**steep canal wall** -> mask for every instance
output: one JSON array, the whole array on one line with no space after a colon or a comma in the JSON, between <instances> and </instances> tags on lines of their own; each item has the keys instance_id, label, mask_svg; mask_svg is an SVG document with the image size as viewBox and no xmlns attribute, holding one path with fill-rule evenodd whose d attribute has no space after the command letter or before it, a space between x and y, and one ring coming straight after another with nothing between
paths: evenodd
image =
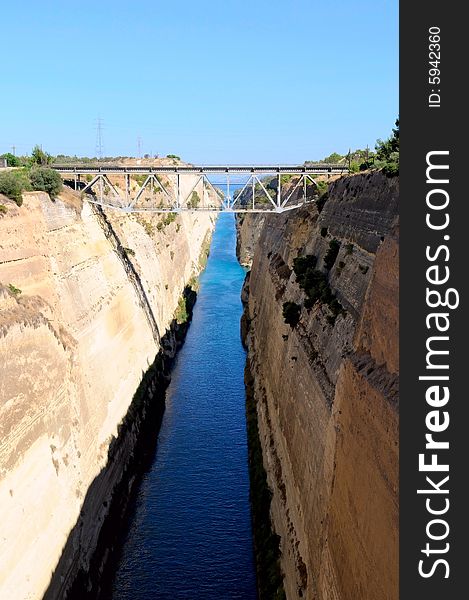
<instances>
[{"instance_id":1,"label":"steep canal wall","mask_svg":"<svg viewBox=\"0 0 469 600\"><path fill-rule=\"evenodd\" d=\"M167 366L184 332L175 321L185 321L186 305L180 299L201 269L200 257L205 255L215 220L209 215L120 215L115 212L101 213L67 190L53 203L45 193L25 193L22 207L2 199L7 211L0 215L0 450L0 597L10 599L41 599L49 587L49 598L65 598L78 578L86 589L99 579L102 560L91 562L97 548L102 559L109 551L105 529L113 498L125 499L132 480L132 461L147 413L158 419L156 406L167 383Z\"/></svg>"},{"instance_id":2,"label":"steep canal wall","mask_svg":"<svg viewBox=\"0 0 469 600\"><path fill-rule=\"evenodd\" d=\"M256 600L256 590L250 510L243 374L246 356L240 340L239 321L243 310L240 295L245 273L236 259L234 216L224 213L218 219L206 268L202 274L192 321L184 344L177 356L166 393L166 409L161 423L156 451L142 478L121 551L112 592L102 597L117 600L134 600L199 598L205 600Z\"/></svg>"},{"instance_id":3,"label":"steep canal wall","mask_svg":"<svg viewBox=\"0 0 469 600\"><path fill-rule=\"evenodd\" d=\"M269 215L260 226L258 217L248 215L238 223L238 245L241 256L253 257L252 268L243 292L246 304L241 326L248 350L246 382L256 410L264 466L272 496L270 512L274 533L280 536L281 567L287 599L318 600L397 600L398 594L398 264L398 180L377 172L339 178L317 205L284 215Z\"/></svg>"}]
</instances>

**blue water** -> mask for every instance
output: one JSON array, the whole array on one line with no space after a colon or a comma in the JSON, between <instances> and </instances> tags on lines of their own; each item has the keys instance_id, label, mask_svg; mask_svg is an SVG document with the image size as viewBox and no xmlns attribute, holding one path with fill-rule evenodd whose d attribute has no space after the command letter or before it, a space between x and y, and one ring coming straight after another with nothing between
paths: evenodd
<instances>
[{"instance_id":1,"label":"blue water","mask_svg":"<svg viewBox=\"0 0 469 600\"><path fill-rule=\"evenodd\" d=\"M151 469L144 476L116 575L112 597L116 600L256 600L256 585L250 516L243 374L245 354L240 341L239 324L242 309L240 294L244 273L235 256L235 228L233 215L221 214L218 220L206 269L201 277L199 294L185 344L178 355L167 392L166 409L159 435L156 455Z\"/></svg>"}]
</instances>

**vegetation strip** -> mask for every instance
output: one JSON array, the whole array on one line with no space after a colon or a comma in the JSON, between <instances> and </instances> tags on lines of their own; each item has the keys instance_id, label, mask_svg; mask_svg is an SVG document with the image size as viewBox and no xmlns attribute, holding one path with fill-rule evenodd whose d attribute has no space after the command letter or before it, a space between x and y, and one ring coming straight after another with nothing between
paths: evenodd
<instances>
[{"instance_id":1,"label":"vegetation strip","mask_svg":"<svg viewBox=\"0 0 469 600\"><path fill-rule=\"evenodd\" d=\"M62 179L59 173L47 166L50 162L52 157L41 150L37 145L33 150L31 156L22 161L10 154L2 155L7 159L9 166L16 167L12 170L0 173L0 193L4 195L15 202L18 206L22 206L22 193L25 191L43 191L48 193L53 201L61 191L63 186Z\"/></svg>"}]
</instances>

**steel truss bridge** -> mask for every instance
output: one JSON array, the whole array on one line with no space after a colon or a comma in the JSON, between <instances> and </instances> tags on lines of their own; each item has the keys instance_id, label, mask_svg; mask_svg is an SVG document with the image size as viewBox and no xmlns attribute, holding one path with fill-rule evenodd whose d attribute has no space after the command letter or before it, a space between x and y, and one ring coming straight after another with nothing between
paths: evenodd
<instances>
[{"instance_id":1,"label":"steel truss bridge","mask_svg":"<svg viewBox=\"0 0 469 600\"><path fill-rule=\"evenodd\" d=\"M200 166L186 165L164 166L122 166L52 165L62 176L66 183L86 194L89 201L107 208L112 208L127 212L184 212L207 211L248 212L282 212L295 209L318 198L318 186L314 177L320 175L334 175L348 173L348 169L343 165L331 164L314 164L310 166L268 165L247 165Z\"/></svg>"}]
</instances>

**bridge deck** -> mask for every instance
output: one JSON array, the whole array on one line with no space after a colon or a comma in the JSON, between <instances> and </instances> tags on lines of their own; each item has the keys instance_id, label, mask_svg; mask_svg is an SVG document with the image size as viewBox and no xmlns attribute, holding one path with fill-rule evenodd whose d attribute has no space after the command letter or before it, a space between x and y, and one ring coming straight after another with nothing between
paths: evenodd
<instances>
[{"instance_id":1,"label":"bridge deck","mask_svg":"<svg viewBox=\"0 0 469 600\"><path fill-rule=\"evenodd\" d=\"M310 166L284 165L185 165L163 166L142 166L124 165L120 166L103 164L99 165L63 165L55 164L51 167L60 172L73 174L78 173L88 174L97 173L118 173L122 174L131 173L139 173L146 174L155 173L168 174L166 173L209 174L226 173L247 174L273 174L277 173L286 174L339 174L348 172L348 168L343 165L324 163Z\"/></svg>"}]
</instances>

